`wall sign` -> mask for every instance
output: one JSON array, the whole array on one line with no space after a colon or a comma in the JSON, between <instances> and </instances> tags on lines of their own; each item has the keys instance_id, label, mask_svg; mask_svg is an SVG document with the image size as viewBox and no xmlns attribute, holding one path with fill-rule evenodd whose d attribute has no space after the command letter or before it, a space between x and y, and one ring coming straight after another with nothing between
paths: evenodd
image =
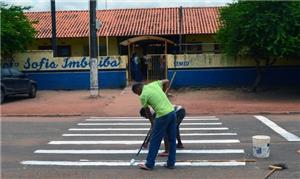
<instances>
[{"instance_id":1,"label":"wall sign","mask_svg":"<svg viewBox=\"0 0 300 179\"><path fill-rule=\"evenodd\" d=\"M219 68L234 67L255 67L255 62L253 59L247 58L237 58L235 59L222 54L183 54L181 55L167 55L168 67L169 68L211 68L215 67ZM290 59L289 60L283 59L278 59L274 65L275 66L291 66L300 65L300 60ZM261 64L265 64L265 60L264 62L263 60Z\"/></svg>"},{"instance_id":2,"label":"wall sign","mask_svg":"<svg viewBox=\"0 0 300 179\"><path fill-rule=\"evenodd\" d=\"M89 69L89 57L59 57L53 58L51 53L33 52L35 53L21 53L16 55L13 61L7 62L1 62L2 67L9 66L14 67L19 69L22 71L32 71L67 70L80 70ZM98 56L98 69L125 69L127 61L127 56Z\"/></svg>"}]
</instances>

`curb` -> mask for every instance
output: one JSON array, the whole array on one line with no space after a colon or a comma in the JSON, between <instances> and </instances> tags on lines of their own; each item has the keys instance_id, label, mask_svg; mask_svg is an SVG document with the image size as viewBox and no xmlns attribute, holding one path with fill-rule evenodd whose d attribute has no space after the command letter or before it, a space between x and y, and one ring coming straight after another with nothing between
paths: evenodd
<instances>
[{"instance_id":1,"label":"curb","mask_svg":"<svg viewBox=\"0 0 300 179\"><path fill-rule=\"evenodd\" d=\"M273 111L268 112L262 111L264 112L233 112L217 113L191 113L193 114L187 113L188 116L192 116L207 115L291 115L300 114L300 111L278 111L280 112L276 111L272 112Z\"/></svg>"},{"instance_id":2,"label":"curb","mask_svg":"<svg viewBox=\"0 0 300 179\"><path fill-rule=\"evenodd\" d=\"M1 114L1 117L72 117L83 116L87 116L89 115L84 115L80 113L75 113L73 114Z\"/></svg>"},{"instance_id":3,"label":"curb","mask_svg":"<svg viewBox=\"0 0 300 179\"><path fill-rule=\"evenodd\" d=\"M261 112L234 112L216 113L211 113L207 112L201 113L191 113L193 114L187 113L188 116L211 115L255 115L287 115L300 114L300 111L273 111L275 112L269 111L263 111ZM88 114L76 113L70 114L1 114L1 117L80 117L80 116L84 117L88 116L107 117L127 117L122 115L121 116L105 115L107 116L102 115ZM136 115L132 115L130 116L134 116Z\"/></svg>"}]
</instances>

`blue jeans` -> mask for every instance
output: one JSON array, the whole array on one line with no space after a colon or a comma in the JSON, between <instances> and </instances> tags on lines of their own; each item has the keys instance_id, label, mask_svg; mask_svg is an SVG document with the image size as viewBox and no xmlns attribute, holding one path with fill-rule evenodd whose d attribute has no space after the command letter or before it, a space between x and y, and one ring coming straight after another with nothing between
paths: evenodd
<instances>
[{"instance_id":1,"label":"blue jeans","mask_svg":"<svg viewBox=\"0 0 300 179\"><path fill-rule=\"evenodd\" d=\"M159 118L156 118L154 124L150 141L150 144L148 153L147 157L146 166L149 168L153 168L155 164L155 160L163 137L167 135L169 143L169 152L167 164L169 166L173 166L175 165L176 157L176 113L173 111L166 115Z\"/></svg>"}]
</instances>

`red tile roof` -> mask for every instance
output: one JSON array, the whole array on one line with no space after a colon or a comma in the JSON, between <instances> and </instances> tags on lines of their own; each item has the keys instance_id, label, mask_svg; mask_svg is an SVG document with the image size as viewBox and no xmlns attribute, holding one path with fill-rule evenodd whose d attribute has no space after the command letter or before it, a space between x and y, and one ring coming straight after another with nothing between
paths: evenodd
<instances>
[{"instance_id":1,"label":"red tile roof","mask_svg":"<svg viewBox=\"0 0 300 179\"><path fill-rule=\"evenodd\" d=\"M150 35L174 35L179 34L179 8L150 8L146 9L126 9L104 10L97 10L97 19L101 21L103 25L98 32L97 36L127 36ZM183 34L212 34L217 31L219 24L218 22L219 8L215 7L194 7L192 8L183 8ZM85 37L89 36L89 11L56 11L57 31L57 37L60 38ZM38 21L38 23L34 25L38 32L36 36L38 38L51 38L51 12L28 12L26 14L30 21Z\"/></svg>"}]
</instances>

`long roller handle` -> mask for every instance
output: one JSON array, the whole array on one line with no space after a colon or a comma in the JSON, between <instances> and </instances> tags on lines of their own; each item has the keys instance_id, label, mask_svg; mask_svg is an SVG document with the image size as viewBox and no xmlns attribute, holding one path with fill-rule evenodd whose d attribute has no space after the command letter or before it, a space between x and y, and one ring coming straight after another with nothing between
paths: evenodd
<instances>
[{"instance_id":1,"label":"long roller handle","mask_svg":"<svg viewBox=\"0 0 300 179\"><path fill-rule=\"evenodd\" d=\"M270 178L268 177L276 171L276 169L275 169L271 170L264 178L265 179Z\"/></svg>"},{"instance_id":2,"label":"long roller handle","mask_svg":"<svg viewBox=\"0 0 300 179\"><path fill-rule=\"evenodd\" d=\"M170 89L176 75L177 71L175 71L171 79L169 86L166 90L165 93L167 94L169 90Z\"/></svg>"}]
</instances>

